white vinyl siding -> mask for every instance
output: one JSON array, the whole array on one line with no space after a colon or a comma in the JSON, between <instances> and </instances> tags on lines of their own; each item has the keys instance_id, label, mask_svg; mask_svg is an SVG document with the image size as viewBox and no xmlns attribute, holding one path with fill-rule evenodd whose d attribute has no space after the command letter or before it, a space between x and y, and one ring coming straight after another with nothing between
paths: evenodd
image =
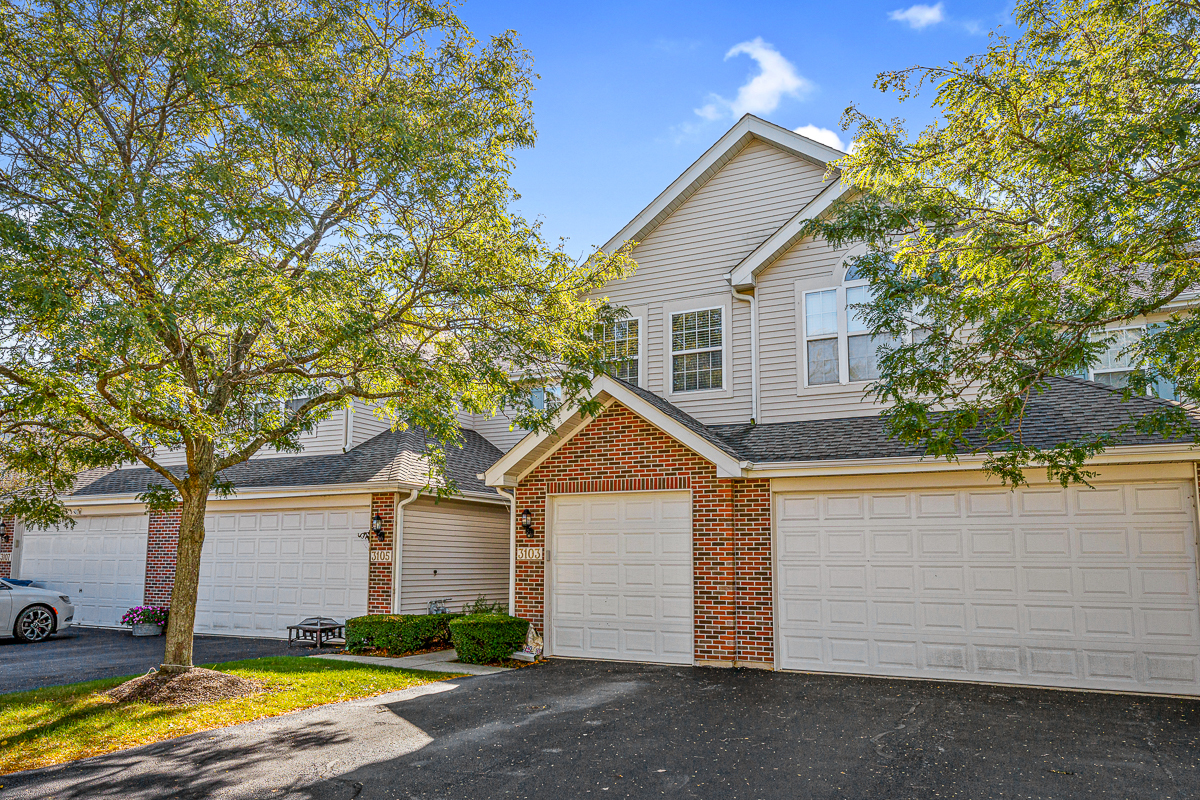
<instances>
[{"instance_id":1,"label":"white vinyl siding","mask_svg":"<svg viewBox=\"0 0 1200 800\"><path fill-rule=\"evenodd\" d=\"M526 430L519 428L512 428L512 419L503 411L489 417L479 414L472 415L471 429L478 433L502 451L506 452L527 434Z\"/></svg>"},{"instance_id":2,"label":"white vinyl siding","mask_svg":"<svg viewBox=\"0 0 1200 800\"><path fill-rule=\"evenodd\" d=\"M894 490L778 493L775 497L778 658L782 669L1200 695L1200 609L1197 602L1196 537L1191 482L1097 483L1095 488L1026 487L1013 491L995 486Z\"/></svg>"},{"instance_id":3,"label":"white vinyl siding","mask_svg":"<svg viewBox=\"0 0 1200 800\"><path fill-rule=\"evenodd\" d=\"M644 339L643 387L667 398L704 423L746 423L751 415L750 304L733 302L726 317L726 335L732 342L724 378L728 392L670 394L671 359L667 306L675 311L699 308L703 297L729 298L728 272L825 187L823 168L757 140L751 141L639 243L632 253L639 266L630 278L608 283L600 293L618 306L646 308Z\"/></svg>"},{"instance_id":4,"label":"white vinyl siding","mask_svg":"<svg viewBox=\"0 0 1200 800\"><path fill-rule=\"evenodd\" d=\"M426 614L430 600L446 600L448 610L459 611L464 603L473 602L482 594L492 601L507 603L509 572L509 513L504 505L464 502L444 499L439 503L428 497L422 497L404 507L403 536L399 546L402 560L399 612L406 614Z\"/></svg>"},{"instance_id":5,"label":"white vinyl siding","mask_svg":"<svg viewBox=\"0 0 1200 800\"><path fill-rule=\"evenodd\" d=\"M845 251L832 249L826 242L801 241L759 275L756 291L759 307L760 423L771 423L877 414L878 407L862 396L866 383L816 385L806 386L807 356L804 334L805 328L803 298L806 292L831 290L840 281ZM844 347L837 354L840 363L845 356Z\"/></svg>"}]
</instances>

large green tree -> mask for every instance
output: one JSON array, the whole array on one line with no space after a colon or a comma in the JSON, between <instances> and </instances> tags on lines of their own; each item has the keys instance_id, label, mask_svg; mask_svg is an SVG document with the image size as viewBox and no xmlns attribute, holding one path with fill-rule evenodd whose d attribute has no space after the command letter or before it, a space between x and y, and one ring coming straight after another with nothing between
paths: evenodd
<instances>
[{"instance_id":1,"label":"large green tree","mask_svg":"<svg viewBox=\"0 0 1200 800\"><path fill-rule=\"evenodd\" d=\"M1131 379L1125 397L1175 385L1181 401L1200 402L1200 318L1187 301L1200 285L1200 5L1180 0L1026 0L1015 8L1020 37L993 36L987 52L947 66L919 67L880 75L876 86L910 100L932 91L938 120L912 137L899 121L885 122L849 108L843 125L855 129L856 150L837 165L851 191L807 231L839 245L868 243L856 265L874 282L874 297L862 310L887 347L872 394L889 407L885 413L894 434L941 458L982 452L989 470L1019 485L1028 466L1042 467L1064 484L1089 478L1086 462L1129 428L1194 437L1193 418L1171 405L1098 434L1046 449L1025 442L1021 424L1030 397L1047 389L1052 375L1080 374L1115 342L1111 329L1157 314L1170 314L1164 324L1156 324L1125 354L1145 368Z\"/></svg>"},{"instance_id":2,"label":"large green tree","mask_svg":"<svg viewBox=\"0 0 1200 800\"><path fill-rule=\"evenodd\" d=\"M510 212L512 151L533 144L530 60L511 32L479 44L446 4L436 0L0 0L0 463L16 479L1 508L42 525L63 520L62 496L79 470L134 463L156 471L159 483L144 498L154 506L180 504L182 517L164 667L189 668L206 499L230 488L220 473L267 447L295 452L301 433L356 397L378 403L397 425L420 425L442 442L457 439L456 403L475 413L515 406L525 427L541 425L549 415L528 403L530 385L561 384L563 403L576 401L599 358L589 334L606 313L584 295L631 267L625 254L576 262L543 242L536 226ZM186 453L186 467L170 469L161 462L169 449Z\"/></svg>"}]
</instances>

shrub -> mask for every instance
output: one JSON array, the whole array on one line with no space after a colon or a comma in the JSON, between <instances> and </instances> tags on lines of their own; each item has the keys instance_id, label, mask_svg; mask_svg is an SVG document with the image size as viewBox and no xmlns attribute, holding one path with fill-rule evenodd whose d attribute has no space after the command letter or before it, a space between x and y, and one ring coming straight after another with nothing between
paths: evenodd
<instances>
[{"instance_id":1,"label":"shrub","mask_svg":"<svg viewBox=\"0 0 1200 800\"><path fill-rule=\"evenodd\" d=\"M529 625L529 621L502 614L478 614L460 617L449 624L454 646L459 660L465 663L483 664L509 658L524 645Z\"/></svg>"},{"instance_id":2,"label":"shrub","mask_svg":"<svg viewBox=\"0 0 1200 800\"><path fill-rule=\"evenodd\" d=\"M462 610L462 615L491 614L504 614L508 612L507 603L499 601L494 602L487 600L486 595L480 594L475 601L464 603Z\"/></svg>"},{"instance_id":3,"label":"shrub","mask_svg":"<svg viewBox=\"0 0 1200 800\"><path fill-rule=\"evenodd\" d=\"M443 645L448 645L451 641L449 623L460 616L455 614L440 614L436 615L369 615L348 619L346 626L346 649L352 652L361 652L372 648L394 653L401 653Z\"/></svg>"},{"instance_id":4,"label":"shrub","mask_svg":"<svg viewBox=\"0 0 1200 800\"><path fill-rule=\"evenodd\" d=\"M131 625L145 624L162 626L166 624L169 611L169 607L140 606L129 609L121 619L123 625Z\"/></svg>"}]
</instances>

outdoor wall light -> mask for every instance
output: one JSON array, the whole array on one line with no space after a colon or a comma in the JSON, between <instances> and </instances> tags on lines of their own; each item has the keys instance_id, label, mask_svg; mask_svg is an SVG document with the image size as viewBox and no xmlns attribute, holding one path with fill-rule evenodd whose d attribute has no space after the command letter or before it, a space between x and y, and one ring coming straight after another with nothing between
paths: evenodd
<instances>
[{"instance_id":1,"label":"outdoor wall light","mask_svg":"<svg viewBox=\"0 0 1200 800\"><path fill-rule=\"evenodd\" d=\"M522 526L525 532L526 536L532 538L533 534L533 526L532 522L533 516L532 512L527 508L521 512L521 518Z\"/></svg>"},{"instance_id":2,"label":"outdoor wall light","mask_svg":"<svg viewBox=\"0 0 1200 800\"><path fill-rule=\"evenodd\" d=\"M379 514L375 514L371 521L371 530L376 536L378 540L382 542L385 538L383 527L383 519Z\"/></svg>"},{"instance_id":3,"label":"outdoor wall light","mask_svg":"<svg viewBox=\"0 0 1200 800\"><path fill-rule=\"evenodd\" d=\"M0 519L0 540L6 543L11 540L11 534L8 529L7 523Z\"/></svg>"}]
</instances>

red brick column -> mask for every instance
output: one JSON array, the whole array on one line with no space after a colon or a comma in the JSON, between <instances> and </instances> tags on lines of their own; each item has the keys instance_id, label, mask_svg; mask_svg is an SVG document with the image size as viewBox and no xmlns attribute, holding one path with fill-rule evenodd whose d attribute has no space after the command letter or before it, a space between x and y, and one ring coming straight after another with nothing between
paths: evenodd
<instances>
[{"instance_id":1,"label":"red brick column","mask_svg":"<svg viewBox=\"0 0 1200 800\"><path fill-rule=\"evenodd\" d=\"M773 588L772 577L772 524L770 479L735 481L733 499L736 548L735 590L737 597L737 666L774 668Z\"/></svg>"},{"instance_id":2,"label":"red brick column","mask_svg":"<svg viewBox=\"0 0 1200 800\"><path fill-rule=\"evenodd\" d=\"M382 518L384 538L381 542L372 531L369 540L368 607L366 611L370 614L387 614L392 612L393 584L393 561L395 534L395 506L397 501L395 493L379 494L372 494L371 519L378 515Z\"/></svg>"},{"instance_id":3,"label":"red brick column","mask_svg":"<svg viewBox=\"0 0 1200 800\"><path fill-rule=\"evenodd\" d=\"M15 517L11 516L7 516L2 518L5 525L6 541L0 538L0 577L5 578L11 577L12 571L12 563L14 548L13 544L15 540Z\"/></svg>"},{"instance_id":4,"label":"red brick column","mask_svg":"<svg viewBox=\"0 0 1200 800\"><path fill-rule=\"evenodd\" d=\"M168 511L149 511L146 569L144 591L144 604L152 606L169 606L175 577L178 542L181 522L181 508L177 507Z\"/></svg>"}]
</instances>

